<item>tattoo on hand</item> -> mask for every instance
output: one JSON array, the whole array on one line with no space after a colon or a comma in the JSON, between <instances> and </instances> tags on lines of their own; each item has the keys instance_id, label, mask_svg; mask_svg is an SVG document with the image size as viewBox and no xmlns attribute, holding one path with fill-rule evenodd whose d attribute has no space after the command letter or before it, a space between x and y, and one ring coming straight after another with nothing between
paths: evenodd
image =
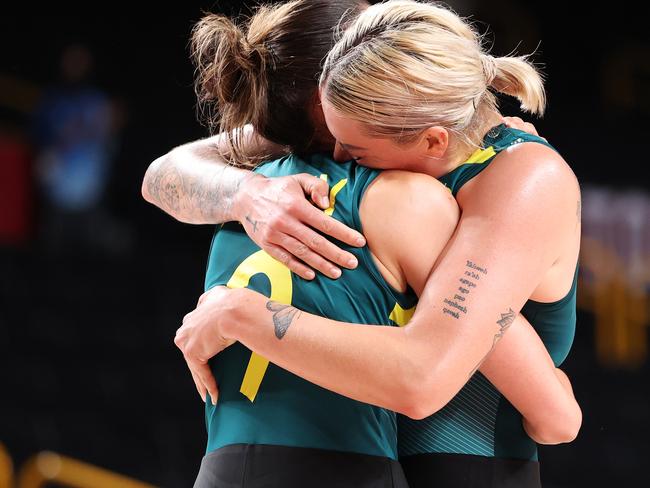
<instances>
[{"instance_id":1,"label":"tattoo on hand","mask_svg":"<svg viewBox=\"0 0 650 488\"><path fill-rule=\"evenodd\" d=\"M291 306L273 301L268 301L266 305L267 310L273 313L273 320L276 337L281 340L286 333L294 318L300 315L301 311Z\"/></svg>"},{"instance_id":2,"label":"tattoo on hand","mask_svg":"<svg viewBox=\"0 0 650 488\"><path fill-rule=\"evenodd\" d=\"M256 220L251 219L249 215L248 215L244 218L251 224L253 228L253 229L254 234L257 230L258 221Z\"/></svg>"},{"instance_id":3,"label":"tattoo on hand","mask_svg":"<svg viewBox=\"0 0 650 488\"><path fill-rule=\"evenodd\" d=\"M474 369L470 375L470 377L473 376L480 367L485 360L493 350L497 343L503 336L507 330L515 320L516 314L513 310L509 308L507 312L501 314L501 318L496 322L499 326L499 330L494 336L492 345L489 351Z\"/></svg>"}]
</instances>

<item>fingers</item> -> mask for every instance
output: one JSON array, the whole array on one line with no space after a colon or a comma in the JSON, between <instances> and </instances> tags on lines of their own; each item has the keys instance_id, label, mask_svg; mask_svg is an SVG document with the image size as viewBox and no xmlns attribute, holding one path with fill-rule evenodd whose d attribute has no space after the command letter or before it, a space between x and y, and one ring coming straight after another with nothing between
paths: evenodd
<instances>
[{"instance_id":1,"label":"fingers","mask_svg":"<svg viewBox=\"0 0 650 488\"><path fill-rule=\"evenodd\" d=\"M531 123L525 121L519 117L503 117L503 122L509 127L517 129L534 135L539 137L536 127Z\"/></svg>"},{"instance_id":2,"label":"fingers","mask_svg":"<svg viewBox=\"0 0 650 488\"><path fill-rule=\"evenodd\" d=\"M288 235L283 238L282 247L287 250L303 262L333 279L338 279L341 275L341 270L315 252L311 250L307 244L296 239ZM305 238L310 244L320 248L318 252L325 251L324 245L320 245L320 241L327 242L334 250L327 249L328 252L323 254L333 254L337 255L343 252L321 236L312 231L308 231L314 234L313 238ZM348 262L348 267L352 267L356 267L357 263L356 258L350 254L351 257ZM355 262L353 266L349 265L350 259Z\"/></svg>"},{"instance_id":3,"label":"fingers","mask_svg":"<svg viewBox=\"0 0 650 488\"><path fill-rule=\"evenodd\" d=\"M312 201L314 202L323 209L329 208L329 186L326 181L311 175L303 173L304 174L293 175L293 177L301 186L305 194L310 196Z\"/></svg>"},{"instance_id":4,"label":"fingers","mask_svg":"<svg viewBox=\"0 0 650 488\"><path fill-rule=\"evenodd\" d=\"M199 378L190 367L190 371L197 390L200 396L204 403L206 402L206 393L207 391L201 380Z\"/></svg>"},{"instance_id":5,"label":"fingers","mask_svg":"<svg viewBox=\"0 0 650 488\"><path fill-rule=\"evenodd\" d=\"M340 275L340 270L331 264L351 269L358 267L358 260L352 253L342 250L332 242L308 227L296 223L295 226L289 226L287 233L295 238L297 247L295 252L284 243L282 247L287 247L293 254L314 268L333 278L338 278ZM336 273L335 277L332 273Z\"/></svg>"},{"instance_id":6,"label":"fingers","mask_svg":"<svg viewBox=\"0 0 650 488\"><path fill-rule=\"evenodd\" d=\"M366 242L362 234L320 211L310 205L299 208L297 216L301 222L310 226L338 240L355 247L363 247ZM343 266L349 267L342 263L337 263Z\"/></svg>"},{"instance_id":7,"label":"fingers","mask_svg":"<svg viewBox=\"0 0 650 488\"><path fill-rule=\"evenodd\" d=\"M290 252L274 244L267 243L264 247L264 250L275 259L286 266L294 273L307 280L311 280L315 278L315 272L304 264L293 257Z\"/></svg>"},{"instance_id":8,"label":"fingers","mask_svg":"<svg viewBox=\"0 0 650 488\"><path fill-rule=\"evenodd\" d=\"M185 358L193 378L196 388L205 404L207 400L207 395L209 395L213 405L216 405L218 398L218 390L215 378L214 377L208 364L198 362L186 357Z\"/></svg>"},{"instance_id":9,"label":"fingers","mask_svg":"<svg viewBox=\"0 0 650 488\"><path fill-rule=\"evenodd\" d=\"M509 127L519 129L524 122L523 121L520 117L506 116L505 115L502 119L504 124L505 124Z\"/></svg>"},{"instance_id":10,"label":"fingers","mask_svg":"<svg viewBox=\"0 0 650 488\"><path fill-rule=\"evenodd\" d=\"M208 364L206 363L201 364L197 363L193 364L194 371L199 378L205 388L210 396L213 405L216 405L218 398L218 391L216 381L214 377Z\"/></svg>"},{"instance_id":11,"label":"fingers","mask_svg":"<svg viewBox=\"0 0 650 488\"><path fill-rule=\"evenodd\" d=\"M297 220L290 223L284 223L282 230L275 233L271 238L272 244L265 245L265 250L276 259L284 264L297 274L306 279L313 279L314 273L305 264L333 279L338 279L341 275L340 267L355 269L358 265L358 259L351 253L343 250L327 239L306 225ZM339 233L328 222L322 223L323 218L328 219L342 226L341 232L347 232L348 228L314 208L309 206L316 213L311 216L313 223L321 222L321 226Z\"/></svg>"},{"instance_id":12,"label":"fingers","mask_svg":"<svg viewBox=\"0 0 650 488\"><path fill-rule=\"evenodd\" d=\"M361 247L365 245L365 239L362 234L346 226L342 223L333 218L322 213L306 202L301 202L306 204L298 204L294 209L294 215L305 223L312 226L341 241L356 247ZM301 174L293 176L301 185L306 192L312 195L312 199L324 208L328 208L330 204L329 197L329 186L325 181L308 174ZM322 203L318 199L323 199Z\"/></svg>"}]
</instances>

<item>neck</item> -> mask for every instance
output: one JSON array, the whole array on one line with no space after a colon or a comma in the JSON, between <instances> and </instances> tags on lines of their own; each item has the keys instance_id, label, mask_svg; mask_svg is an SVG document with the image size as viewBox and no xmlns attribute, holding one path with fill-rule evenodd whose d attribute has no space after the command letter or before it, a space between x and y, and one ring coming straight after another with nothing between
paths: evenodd
<instances>
[{"instance_id":1,"label":"neck","mask_svg":"<svg viewBox=\"0 0 650 488\"><path fill-rule=\"evenodd\" d=\"M480 126L474 130L465 132L465 136L471 139L471 143L456 136L451 137L450 150L447 151L448 155L441 166L445 167L446 171L443 175L455 169L466 162L469 158L480 146L486 135L493 127L497 126L503 122L503 116L498 112L490 112L484 119ZM474 136L472 139L472 133Z\"/></svg>"}]
</instances>

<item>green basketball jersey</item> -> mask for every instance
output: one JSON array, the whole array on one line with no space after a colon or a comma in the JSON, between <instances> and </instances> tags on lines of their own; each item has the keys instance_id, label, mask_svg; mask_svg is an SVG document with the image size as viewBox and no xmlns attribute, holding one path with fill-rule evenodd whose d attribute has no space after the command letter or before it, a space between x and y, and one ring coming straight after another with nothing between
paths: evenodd
<instances>
[{"instance_id":1,"label":"green basketball jersey","mask_svg":"<svg viewBox=\"0 0 650 488\"><path fill-rule=\"evenodd\" d=\"M445 407L435 414L423 420L415 421L398 415L399 450L400 456L429 453L450 453L533 460L537 459L537 446L523 430L521 415L479 371ZM573 341L576 321L576 297L577 269L572 288L565 298L553 303L541 303L529 300L520 311L537 331L557 366L567 357ZM440 179L450 190L454 197L465 183L485 169L499 152L515 144L526 142L537 142L551 147L544 139L521 131L509 128L502 124L489 131L481 147L466 162Z\"/></svg>"},{"instance_id":2,"label":"green basketball jersey","mask_svg":"<svg viewBox=\"0 0 650 488\"><path fill-rule=\"evenodd\" d=\"M319 387L268 362L239 343L235 343L213 359L211 365L219 387L218 406L206 405L206 419L208 434L207 452L232 444L244 443L327 449L397 458L395 414L387 410L349 399ZM337 320L356 323L396 325L405 322L417 299L412 292L400 293L389 286L379 272L367 247L360 249L335 242L358 258L359 266L354 270L344 270L341 279L333 280L320 274L312 281L303 280L259 248L246 234L239 223L228 223L218 228L212 241L205 282L206 290L218 285L252 288L278 302L290 304L302 310ZM353 229L362 230L358 209L365 190L379 173L351 162L340 164L323 155L315 155L302 159L292 155L263 165L255 171L267 176L281 176L302 173L309 173L326 180L330 186L330 208L324 211Z\"/></svg>"}]
</instances>

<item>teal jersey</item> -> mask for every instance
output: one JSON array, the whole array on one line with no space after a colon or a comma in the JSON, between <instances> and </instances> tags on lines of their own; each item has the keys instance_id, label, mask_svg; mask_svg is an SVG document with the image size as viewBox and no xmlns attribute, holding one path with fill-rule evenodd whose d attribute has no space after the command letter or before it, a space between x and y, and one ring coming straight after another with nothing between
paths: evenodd
<instances>
[{"instance_id":1,"label":"teal jersey","mask_svg":"<svg viewBox=\"0 0 650 488\"><path fill-rule=\"evenodd\" d=\"M522 428L522 416L479 371L445 407L435 414L423 420L415 421L398 415L399 450L400 456L428 453L450 453L530 460L537 460L537 450L535 442L530 439ZM562 299L553 303L541 303L529 300L520 311L537 331L557 366L567 357L573 341L576 321L576 295L577 269L570 292ZM489 131L481 148L474 153L468 161L440 179L451 191L454 196L465 183L485 169L499 152L515 144L526 142L536 142L551 147L545 140L527 133L500 125Z\"/></svg>"},{"instance_id":2,"label":"teal jersey","mask_svg":"<svg viewBox=\"0 0 650 488\"><path fill-rule=\"evenodd\" d=\"M294 447L317 448L397 458L395 413L385 409L352 400L317 386L265 360L238 342L212 359L211 365L219 387L219 400L215 409L209 401L205 408L208 434L207 452L232 444L268 444ZM303 280L259 248L247 235L239 223L228 223L217 229L212 242L205 281L206 290L218 285L251 288L278 302L290 304L304 311L340 321L356 323L396 325L416 304L416 296L410 291L401 294L388 285L375 265L368 248L353 248L340 242L335 243L356 256L360 264L353 270L344 270L340 279L334 281L320 274L312 281ZM321 154L302 159L292 155L263 165L255 171L266 176L279 176L307 173L326 179L330 186L330 208L324 211L348 226L361 231L359 206L365 190L380 172L361 167L351 162L340 164Z\"/></svg>"}]
</instances>

